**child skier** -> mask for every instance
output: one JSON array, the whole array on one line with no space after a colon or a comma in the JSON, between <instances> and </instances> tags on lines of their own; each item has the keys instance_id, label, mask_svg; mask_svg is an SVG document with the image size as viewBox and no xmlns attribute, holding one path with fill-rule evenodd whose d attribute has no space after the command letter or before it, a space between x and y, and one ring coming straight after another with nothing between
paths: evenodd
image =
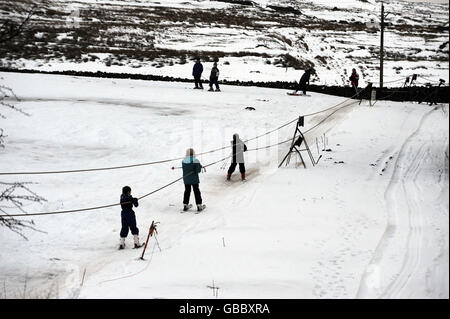
<instances>
[{"instance_id":1,"label":"child skier","mask_svg":"<svg viewBox=\"0 0 450 319\"><path fill-rule=\"evenodd\" d=\"M207 91L214 91L213 88L213 84L214 84L216 88L215 92L220 91L219 84L218 85L219 69L217 68L217 64L215 61L211 70L209 86L210 86L210 89Z\"/></svg>"},{"instance_id":2,"label":"child skier","mask_svg":"<svg viewBox=\"0 0 450 319\"><path fill-rule=\"evenodd\" d=\"M190 208L189 201L192 188L193 189L198 212L202 211L206 206L202 204L202 200L201 193L199 187L199 178L198 174L201 172L202 166L199 161L199 160L195 158L195 153L193 149L189 148L186 152L186 157L182 160L183 179L185 186L184 196L183 201L184 206L183 210L186 211Z\"/></svg>"},{"instance_id":3,"label":"child skier","mask_svg":"<svg viewBox=\"0 0 450 319\"><path fill-rule=\"evenodd\" d=\"M136 226L136 218L135 213L132 208L138 206L138 199L131 196L131 188L128 186L124 186L122 190L120 201L122 210L121 213L121 220L122 226L120 234L120 244L119 249L125 249L125 240L128 234L129 228L134 238L134 248L138 248L141 247L139 240L139 230Z\"/></svg>"},{"instance_id":4,"label":"child skier","mask_svg":"<svg viewBox=\"0 0 450 319\"><path fill-rule=\"evenodd\" d=\"M228 170L227 177L227 181L231 181L231 176L235 169L237 165L238 164L239 164L239 168L241 175L242 182L246 180L245 175L244 152L247 151L247 146L240 139L238 134L237 133L233 135L233 140L231 141L232 147L232 162Z\"/></svg>"},{"instance_id":5,"label":"child skier","mask_svg":"<svg viewBox=\"0 0 450 319\"><path fill-rule=\"evenodd\" d=\"M200 61L200 58L197 58L193 68L193 72L192 74L194 77L195 86L194 89L203 89L202 83L201 81L201 77L203 70L203 66Z\"/></svg>"}]
</instances>

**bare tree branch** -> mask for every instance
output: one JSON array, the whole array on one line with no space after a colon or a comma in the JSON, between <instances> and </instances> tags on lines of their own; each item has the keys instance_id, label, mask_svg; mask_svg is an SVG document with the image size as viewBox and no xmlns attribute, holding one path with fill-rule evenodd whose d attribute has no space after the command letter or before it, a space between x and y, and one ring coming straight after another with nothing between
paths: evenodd
<instances>
[{"instance_id":1,"label":"bare tree branch","mask_svg":"<svg viewBox=\"0 0 450 319\"><path fill-rule=\"evenodd\" d=\"M0 193L0 203L12 204L10 205L0 205L0 212L3 215L9 215L7 211L12 208L16 208L25 213L26 213L23 207L26 202L36 202L40 203L46 201L46 199L38 195L27 187L26 185L33 183L25 182L18 182L10 183L0 182L0 186L5 187ZM26 220L27 221L20 220L10 217L0 216L0 226L5 226L22 237L27 240L27 237L22 232L25 227L36 231L42 232L34 227L34 222Z\"/></svg>"},{"instance_id":2,"label":"bare tree branch","mask_svg":"<svg viewBox=\"0 0 450 319\"><path fill-rule=\"evenodd\" d=\"M23 229L31 229L37 231L41 231L35 228L33 220L19 220L8 216L9 209L17 209L26 214L24 207L25 203L34 202L40 203L46 201L44 198L38 195L30 189L27 185L32 183L20 182L8 183L0 182L0 212L2 216L0 216L0 226L6 227L27 240L27 238L23 233ZM21 34L35 12L37 6L35 3L27 14L24 20L18 23L8 20L3 23L0 28L0 45L13 39ZM29 117L29 114L9 102L9 100L21 101L11 88L0 84L0 107L8 108L19 112ZM3 129L0 127L0 148L4 148L4 139L6 136ZM0 113L0 118L6 119L6 116Z\"/></svg>"},{"instance_id":3,"label":"bare tree branch","mask_svg":"<svg viewBox=\"0 0 450 319\"><path fill-rule=\"evenodd\" d=\"M6 107L14 110L23 114L23 115L30 116L30 114L10 103L5 102L5 99L10 98L11 98L16 101L20 101L20 100L17 96L12 89L4 85L0 84L0 106ZM0 114L0 118L6 119L6 116L1 113Z\"/></svg>"},{"instance_id":4,"label":"bare tree branch","mask_svg":"<svg viewBox=\"0 0 450 319\"><path fill-rule=\"evenodd\" d=\"M26 112L19 108L18 108L12 104L4 102L3 102L0 97L0 106L8 107L9 108L21 113L26 116L30 116L30 114ZM0 113L0 117L2 117L4 119L7 117L5 116Z\"/></svg>"},{"instance_id":5,"label":"bare tree branch","mask_svg":"<svg viewBox=\"0 0 450 319\"><path fill-rule=\"evenodd\" d=\"M27 17L18 25L16 25L10 21L9 20L5 21L0 29L0 43L4 43L11 40L17 36L21 34L25 26L33 15L37 6L38 5L34 5L28 13Z\"/></svg>"},{"instance_id":6,"label":"bare tree branch","mask_svg":"<svg viewBox=\"0 0 450 319\"><path fill-rule=\"evenodd\" d=\"M20 100L11 88L8 87L0 84L0 92L5 98L10 96L5 92L9 92L17 101L21 101Z\"/></svg>"},{"instance_id":7,"label":"bare tree branch","mask_svg":"<svg viewBox=\"0 0 450 319\"><path fill-rule=\"evenodd\" d=\"M0 148L4 148L4 139L6 136L5 134L4 136L4 131L1 127L0 130ZM0 116L1 117L2 117L1 113Z\"/></svg>"}]
</instances>

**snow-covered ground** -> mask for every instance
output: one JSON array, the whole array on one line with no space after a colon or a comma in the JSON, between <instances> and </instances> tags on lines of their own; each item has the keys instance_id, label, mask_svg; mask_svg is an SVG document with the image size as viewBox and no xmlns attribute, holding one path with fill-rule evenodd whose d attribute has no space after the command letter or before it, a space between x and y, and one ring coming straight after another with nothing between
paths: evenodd
<instances>
[{"instance_id":1,"label":"snow-covered ground","mask_svg":"<svg viewBox=\"0 0 450 319\"><path fill-rule=\"evenodd\" d=\"M314 157L323 156L315 168L307 159L305 169L292 161L289 167L277 168L289 144L246 153L248 182L242 183L236 172L231 183L225 181L226 165L222 162L208 168L200 177L200 186L207 209L202 214L180 213L184 185L179 182L142 200L135 210L141 239L145 239L151 220L159 221L158 247L152 238L147 249L146 261L138 260L141 251L131 249L132 241L129 236L126 251L117 251L120 228L120 207L78 213L32 217L41 232L25 231L29 242L4 228L0 228L0 285L0 297L21 298L26 281L26 297L75 298L214 298L210 285L220 286L218 298L449 298L449 244L448 165L449 105L428 106L423 104L380 101L371 108L367 102L346 101L341 109L307 135ZM262 88L223 86L221 94L191 89L193 84L85 78L62 76L1 73L2 83L12 88L22 101L14 104L32 115L27 117L8 109L1 110L8 119L0 119L0 125L7 135L5 149L0 149L0 172L72 169L125 165L183 156L186 148L193 147L199 152L229 145L233 133L238 132L244 140L260 135L296 118L344 102L344 98L313 93L308 97L290 97L282 90ZM1 182L33 181L32 189L48 200L45 204L30 203L24 208L30 213L80 208L117 203L123 185L131 186L133 196L141 196L181 176L178 161L158 165L116 170L73 174L18 176L0 176ZM295 123L248 143L249 149L271 145L292 137ZM205 166L228 155L229 149L199 157ZM333 110L305 118L305 130L315 126ZM244 110L251 105L256 111Z\"/></svg>"},{"instance_id":2,"label":"snow-covered ground","mask_svg":"<svg viewBox=\"0 0 450 319\"><path fill-rule=\"evenodd\" d=\"M315 71L311 79L314 84L335 85L347 85L353 67L360 73L360 85L365 86L368 82L377 83L379 74L380 16L381 3L377 0L343 0L339 1L321 0L256 0L254 6L227 2L194 0L112 0L90 1L50 0L31 19L30 26L24 33L0 49L0 66L10 68L56 71L65 70L146 74L190 78L192 71L191 63L197 55L206 61L203 76L207 79L214 59L219 59L220 79L247 81L297 81L305 69L312 67ZM386 19L384 81L389 86L401 87L406 77L417 74L437 82L442 78L448 83L449 64L448 59L448 4L419 3L392 0L385 1L386 13L390 13ZM26 16L31 1L0 0L0 22Z\"/></svg>"}]
</instances>

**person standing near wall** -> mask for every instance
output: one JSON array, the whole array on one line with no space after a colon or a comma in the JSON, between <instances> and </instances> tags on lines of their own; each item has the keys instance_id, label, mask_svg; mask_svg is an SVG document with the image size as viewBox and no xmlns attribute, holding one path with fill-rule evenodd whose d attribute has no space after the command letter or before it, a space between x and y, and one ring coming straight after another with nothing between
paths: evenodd
<instances>
[{"instance_id":1,"label":"person standing near wall","mask_svg":"<svg viewBox=\"0 0 450 319\"><path fill-rule=\"evenodd\" d=\"M203 86L201 81L201 77L203 70L203 66L200 61L200 58L197 58L193 68L193 72L192 74L194 77L195 86L194 89L203 89Z\"/></svg>"},{"instance_id":2,"label":"person standing near wall","mask_svg":"<svg viewBox=\"0 0 450 319\"><path fill-rule=\"evenodd\" d=\"M217 62L214 62L213 67L211 70L210 79L209 83L210 89L207 91L215 91L213 90L213 86L214 84L216 88L216 92L220 91L219 84L218 85L219 70L217 67Z\"/></svg>"},{"instance_id":3,"label":"person standing near wall","mask_svg":"<svg viewBox=\"0 0 450 319\"><path fill-rule=\"evenodd\" d=\"M355 94L359 93L358 92L358 89L359 77L358 73L357 73L355 68L353 68L352 71L352 73L349 79L353 88L354 88Z\"/></svg>"},{"instance_id":4,"label":"person standing near wall","mask_svg":"<svg viewBox=\"0 0 450 319\"><path fill-rule=\"evenodd\" d=\"M308 86L310 82L311 70L309 69L305 71L300 80L298 85L295 90L294 94L298 94L296 93L301 90L303 93L303 95L306 95L307 84Z\"/></svg>"}]
</instances>

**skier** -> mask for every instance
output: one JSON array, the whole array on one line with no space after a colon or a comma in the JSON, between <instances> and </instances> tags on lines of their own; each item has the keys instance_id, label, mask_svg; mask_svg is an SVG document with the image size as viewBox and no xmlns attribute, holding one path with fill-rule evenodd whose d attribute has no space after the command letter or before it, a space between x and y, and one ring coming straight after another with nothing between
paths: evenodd
<instances>
[{"instance_id":1,"label":"skier","mask_svg":"<svg viewBox=\"0 0 450 319\"><path fill-rule=\"evenodd\" d=\"M311 69L309 69L305 71L300 80L299 83L296 88L294 94L301 90L303 91L303 95L306 95L306 86L309 85L311 72Z\"/></svg>"},{"instance_id":2,"label":"skier","mask_svg":"<svg viewBox=\"0 0 450 319\"><path fill-rule=\"evenodd\" d=\"M359 78L358 72L357 74L355 67L354 69L353 67L352 72L352 73L349 79L353 88L354 88L356 94L358 93L358 89L357 91Z\"/></svg>"},{"instance_id":3,"label":"skier","mask_svg":"<svg viewBox=\"0 0 450 319\"><path fill-rule=\"evenodd\" d=\"M213 84L214 84L216 88L216 92L220 91L219 84L218 85L219 70L217 67L217 62L214 62L213 67L211 71L209 84L210 88L208 91L214 91L213 88Z\"/></svg>"},{"instance_id":4,"label":"skier","mask_svg":"<svg viewBox=\"0 0 450 319\"><path fill-rule=\"evenodd\" d=\"M234 171L236 168L237 164L239 164L239 168L241 175L242 182L246 180L245 175L244 152L247 151L247 147L239 137L239 136L236 132L233 136L233 140L231 141L232 147L232 162L228 170L227 177L227 181L231 181L231 176Z\"/></svg>"},{"instance_id":5,"label":"skier","mask_svg":"<svg viewBox=\"0 0 450 319\"><path fill-rule=\"evenodd\" d=\"M194 149L190 148L186 150L186 156L182 162L183 176L183 180L185 185L185 189L183 201L184 206L183 211L187 211L191 206L189 202L192 187L194 194L198 212L202 211L206 206L202 204L202 200L201 193L199 187L199 183L200 183L198 174L201 172L202 166L199 161L199 160L195 158L195 154Z\"/></svg>"},{"instance_id":6,"label":"skier","mask_svg":"<svg viewBox=\"0 0 450 319\"><path fill-rule=\"evenodd\" d=\"M129 228L134 238L134 248L138 248L142 246L139 242L139 230L136 226L136 218L135 213L132 208L133 206L138 207L138 199L131 196L131 188L128 186L124 186L122 190L120 201L122 210L121 213L121 219L122 227L120 233L120 244L119 249L125 249L125 240L128 234Z\"/></svg>"},{"instance_id":7,"label":"skier","mask_svg":"<svg viewBox=\"0 0 450 319\"><path fill-rule=\"evenodd\" d=\"M193 73L195 84L195 88L193 89L203 89L203 87L201 81L201 77L203 70L203 66L200 61L200 58L197 58L193 68Z\"/></svg>"}]
</instances>

